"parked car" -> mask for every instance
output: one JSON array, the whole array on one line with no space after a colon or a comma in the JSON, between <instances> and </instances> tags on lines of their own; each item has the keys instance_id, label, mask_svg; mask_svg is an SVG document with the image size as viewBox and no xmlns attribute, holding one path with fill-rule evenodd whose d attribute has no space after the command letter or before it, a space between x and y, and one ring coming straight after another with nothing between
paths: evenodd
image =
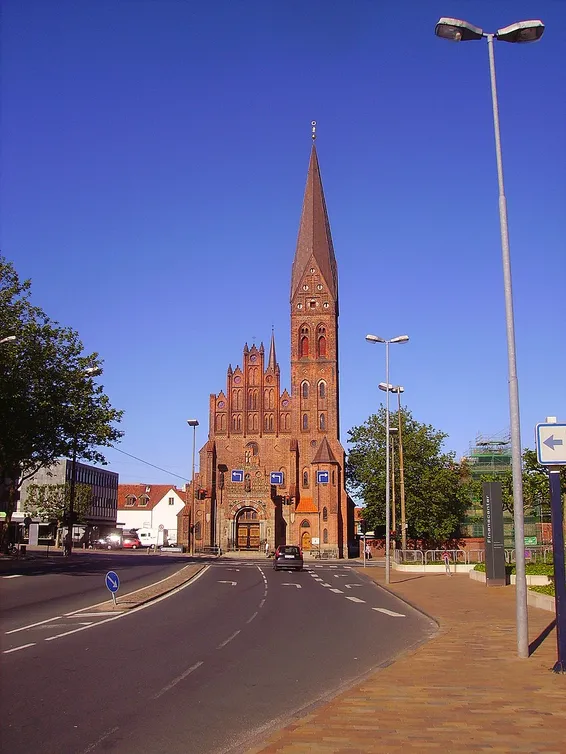
<instances>
[{"instance_id":1,"label":"parked car","mask_svg":"<svg viewBox=\"0 0 566 754\"><path fill-rule=\"evenodd\" d=\"M124 533L122 536L122 547L126 549L136 549L142 547L142 543L140 539L137 534Z\"/></svg>"},{"instance_id":2,"label":"parked car","mask_svg":"<svg viewBox=\"0 0 566 754\"><path fill-rule=\"evenodd\" d=\"M118 549L122 546L121 543L121 538L119 534L111 534L99 538L94 540L92 544L95 549Z\"/></svg>"},{"instance_id":3,"label":"parked car","mask_svg":"<svg viewBox=\"0 0 566 754\"><path fill-rule=\"evenodd\" d=\"M282 569L303 570L303 555L299 546L293 545L283 545L276 548L274 556L273 567L275 571Z\"/></svg>"}]
</instances>

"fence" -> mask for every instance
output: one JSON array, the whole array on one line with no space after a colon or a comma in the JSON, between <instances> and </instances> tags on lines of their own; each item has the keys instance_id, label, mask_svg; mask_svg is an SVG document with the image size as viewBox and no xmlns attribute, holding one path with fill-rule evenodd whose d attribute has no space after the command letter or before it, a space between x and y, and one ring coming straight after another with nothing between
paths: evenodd
<instances>
[{"instance_id":1,"label":"fence","mask_svg":"<svg viewBox=\"0 0 566 754\"><path fill-rule=\"evenodd\" d=\"M428 565L441 563L443 554L448 552L453 563L471 564L476 563L483 563L485 559L485 550L407 550L395 549L394 554L394 561L399 564L413 564ZM525 551L525 560L529 563L541 563L545 564L553 562L553 551L551 547L527 547ZM515 562L515 549L505 549L505 562L510 564Z\"/></svg>"}]
</instances>

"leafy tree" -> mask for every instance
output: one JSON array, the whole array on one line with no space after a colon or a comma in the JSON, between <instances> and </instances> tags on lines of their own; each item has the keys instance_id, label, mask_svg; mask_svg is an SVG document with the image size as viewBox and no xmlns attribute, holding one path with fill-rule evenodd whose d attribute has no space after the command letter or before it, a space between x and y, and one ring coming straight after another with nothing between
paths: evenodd
<instances>
[{"instance_id":1,"label":"leafy tree","mask_svg":"<svg viewBox=\"0 0 566 754\"><path fill-rule=\"evenodd\" d=\"M431 426L417 422L407 409L402 409L404 464L407 533L409 538L422 540L428 544L434 545L445 541L456 534L467 506L467 495L462 468L456 461L454 453L443 453L442 447L447 435ZM377 414L370 416L365 423L349 431L350 449L347 460L347 486L352 495L365 500L365 516L369 530L385 524L386 448L385 425L385 408L381 407ZM397 412L391 412L390 419L392 428L397 426Z\"/></svg>"},{"instance_id":2,"label":"leafy tree","mask_svg":"<svg viewBox=\"0 0 566 754\"><path fill-rule=\"evenodd\" d=\"M19 485L41 468L51 466L59 457L72 457L74 451L77 459L106 463L99 447L112 446L123 434L115 427L123 413L112 407L101 386L88 376L88 369L100 369L102 363L97 353L86 354L77 332L52 320L38 307L31 304L31 281L21 281L13 265L0 255L0 340L13 335L17 338L0 344L0 506L6 511L8 522L15 508Z\"/></svg>"},{"instance_id":3,"label":"leafy tree","mask_svg":"<svg viewBox=\"0 0 566 754\"><path fill-rule=\"evenodd\" d=\"M70 498L70 483L62 484L30 484L27 490L26 503L26 511L29 515L41 517L44 521L56 521L59 528L69 508ZM77 523L81 523L92 502L92 488L84 483L75 485L74 512L77 516Z\"/></svg>"}]
</instances>

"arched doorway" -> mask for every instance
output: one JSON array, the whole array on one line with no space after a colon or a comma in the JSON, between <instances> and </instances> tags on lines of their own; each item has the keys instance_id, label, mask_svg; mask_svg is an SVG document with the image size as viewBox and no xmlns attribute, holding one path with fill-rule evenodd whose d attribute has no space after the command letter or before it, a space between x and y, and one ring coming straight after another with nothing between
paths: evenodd
<instances>
[{"instance_id":1,"label":"arched doorway","mask_svg":"<svg viewBox=\"0 0 566 754\"><path fill-rule=\"evenodd\" d=\"M260 544L260 528L259 517L257 511L251 508L245 508L238 513L236 520L236 541L238 550L259 550Z\"/></svg>"},{"instance_id":2,"label":"arched doorway","mask_svg":"<svg viewBox=\"0 0 566 754\"><path fill-rule=\"evenodd\" d=\"M304 551L311 551L311 536L309 530L302 531L301 540L301 549Z\"/></svg>"}]
</instances>

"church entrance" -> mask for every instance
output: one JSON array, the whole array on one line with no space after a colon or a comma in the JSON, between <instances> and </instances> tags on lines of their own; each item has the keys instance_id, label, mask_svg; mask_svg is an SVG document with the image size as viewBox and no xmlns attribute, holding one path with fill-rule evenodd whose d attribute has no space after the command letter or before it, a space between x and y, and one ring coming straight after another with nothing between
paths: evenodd
<instances>
[{"instance_id":1,"label":"church entrance","mask_svg":"<svg viewBox=\"0 0 566 754\"><path fill-rule=\"evenodd\" d=\"M311 536L309 531L302 531L301 540L301 549L304 551L311 551Z\"/></svg>"},{"instance_id":2,"label":"church entrance","mask_svg":"<svg viewBox=\"0 0 566 754\"><path fill-rule=\"evenodd\" d=\"M239 514L236 523L236 541L238 550L259 550L260 546L260 526L257 511L250 509L244 509Z\"/></svg>"}]
</instances>

